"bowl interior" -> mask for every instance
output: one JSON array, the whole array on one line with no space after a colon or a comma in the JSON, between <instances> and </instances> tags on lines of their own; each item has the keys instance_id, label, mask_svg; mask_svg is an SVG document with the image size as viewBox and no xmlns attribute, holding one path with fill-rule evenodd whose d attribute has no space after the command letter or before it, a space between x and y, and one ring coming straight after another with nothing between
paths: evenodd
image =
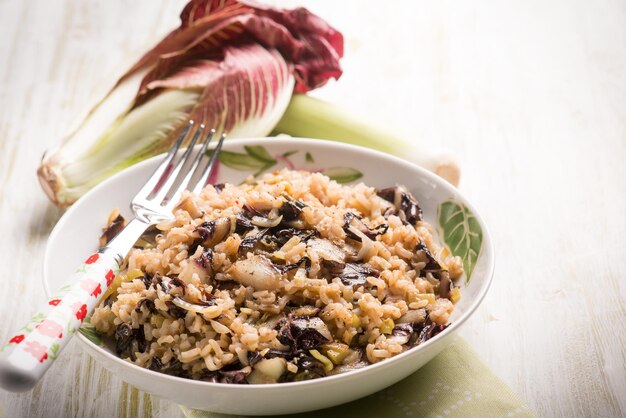
<instances>
[{"instance_id":1,"label":"bowl interior","mask_svg":"<svg viewBox=\"0 0 626 418\"><path fill-rule=\"evenodd\" d=\"M467 259L465 266L474 266L470 281L463 280L461 301L456 305L451 328L459 326L479 304L487 290L492 276L494 263L492 246L486 227L475 210L453 186L428 171L400 159L368 149L326 141L295 138L262 138L226 141L220 158L221 162L213 177L214 183L239 183L248 176L261 171L288 167L322 172L342 182L363 182L371 186L382 188L397 184L405 185L418 200L426 220L437 229L437 235L457 251L463 252ZM97 186L69 209L55 227L49 239L44 262L44 284L47 295L59 288L86 256L96 250L101 229L112 209L118 208L127 220L131 217L129 202L155 168L161 157L155 157L126 169ZM106 347L98 347L80 334L80 339L92 348L118 360Z\"/></svg>"}]
</instances>

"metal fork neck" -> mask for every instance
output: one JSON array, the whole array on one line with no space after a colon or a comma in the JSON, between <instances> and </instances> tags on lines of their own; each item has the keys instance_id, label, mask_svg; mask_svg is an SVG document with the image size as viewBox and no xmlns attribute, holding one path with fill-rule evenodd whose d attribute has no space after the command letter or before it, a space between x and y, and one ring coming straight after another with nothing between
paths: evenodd
<instances>
[{"instance_id":1,"label":"metal fork neck","mask_svg":"<svg viewBox=\"0 0 626 418\"><path fill-rule=\"evenodd\" d=\"M107 245L100 249L100 252L112 254L120 265L125 257L136 242L151 224L151 223L137 217L130 220L123 232L111 240Z\"/></svg>"}]
</instances>

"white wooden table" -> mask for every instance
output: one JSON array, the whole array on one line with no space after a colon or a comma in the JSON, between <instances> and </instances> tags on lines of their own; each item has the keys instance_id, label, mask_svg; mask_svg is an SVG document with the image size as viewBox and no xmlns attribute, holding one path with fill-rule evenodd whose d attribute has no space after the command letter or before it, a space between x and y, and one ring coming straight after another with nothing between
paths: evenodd
<instances>
[{"instance_id":1,"label":"white wooden table","mask_svg":"<svg viewBox=\"0 0 626 418\"><path fill-rule=\"evenodd\" d=\"M317 0L308 6L344 32L346 39L345 73L340 82L330 84L316 94L410 133L412 140L439 144L457 152L464 170L461 188L480 210L491 229L497 249L497 270L494 285L479 311L462 332L484 359L540 416L620 417L626 415L626 315L626 3L622 0L590 2L565 0L473 1L414 1L392 2ZM43 151L55 145L73 120L145 49L176 25L183 2L136 1L0 0L0 259L3 267L0 282L1 339L30 316L33 306L45 300L41 281L43 252L48 234L62 212L47 201L36 182L35 169ZM117 416L181 416L176 405L135 390L94 363L77 345L72 345L33 393L19 395L0 393L0 413L8 417ZM302 2L281 1L290 7Z\"/></svg>"}]
</instances>

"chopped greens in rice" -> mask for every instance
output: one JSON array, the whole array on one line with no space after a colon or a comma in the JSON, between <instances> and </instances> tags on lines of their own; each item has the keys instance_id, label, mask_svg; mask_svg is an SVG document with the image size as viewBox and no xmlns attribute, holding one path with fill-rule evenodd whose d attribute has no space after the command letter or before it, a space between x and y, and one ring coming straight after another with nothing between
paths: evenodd
<instances>
[{"instance_id":1,"label":"chopped greens in rice","mask_svg":"<svg viewBox=\"0 0 626 418\"><path fill-rule=\"evenodd\" d=\"M119 356L138 365L175 376L222 383L274 383L319 378L385 360L427 340L444 330L460 294L454 283L463 273L461 260L437 244L415 198L401 186L378 190L363 184L341 185L321 174L284 169L238 185L224 184L206 187L198 196L185 192L175 211L175 219L149 231L128 255L124 267L90 319L98 331L109 336Z\"/></svg>"}]
</instances>

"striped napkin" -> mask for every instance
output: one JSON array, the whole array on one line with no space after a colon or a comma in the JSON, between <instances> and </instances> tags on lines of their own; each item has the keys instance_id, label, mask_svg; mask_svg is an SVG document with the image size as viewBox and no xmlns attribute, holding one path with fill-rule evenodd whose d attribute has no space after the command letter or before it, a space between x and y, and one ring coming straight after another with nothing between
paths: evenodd
<instances>
[{"instance_id":1,"label":"striped napkin","mask_svg":"<svg viewBox=\"0 0 626 418\"><path fill-rule=\"evenodd\" d=\"M486 366L465 340L457 336L454 342L431 361L412 375L388 388L362 399L328 409L300 414L286 415L281 417L306 418L323 417L327 418L370 417L403 418L419 417L430 418L465 417L497 418L504 417L536 417L522 401L513 393L511 389ZM234 416L195 410L180 406L187 418L229 418Z\"/></svg>"}]
</instances>

